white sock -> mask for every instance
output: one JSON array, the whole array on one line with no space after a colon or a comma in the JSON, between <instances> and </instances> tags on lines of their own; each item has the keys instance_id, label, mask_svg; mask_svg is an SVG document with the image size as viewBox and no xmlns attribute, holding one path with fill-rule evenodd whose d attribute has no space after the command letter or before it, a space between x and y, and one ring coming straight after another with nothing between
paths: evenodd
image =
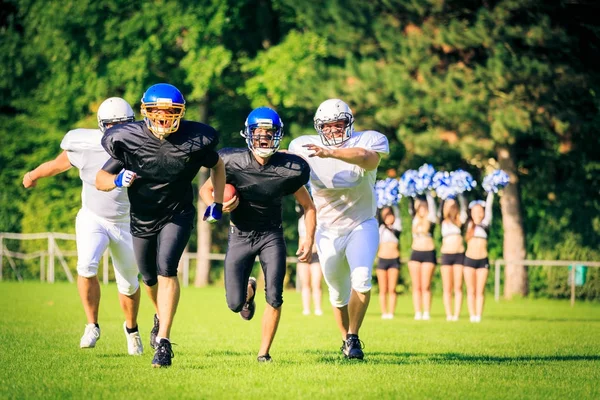
<instances>
[{"instance_id":1,"label":"white sock","mask_svg":"<svg viewBox=\"0 0 600 400\"><path fill-rule=\"evenodd\" d=\"M157 336L156 339L156 343L159 344L162 339L164 339L170 342L170 339L169 338L165 338Z\"/></svg>"}]
</instances>

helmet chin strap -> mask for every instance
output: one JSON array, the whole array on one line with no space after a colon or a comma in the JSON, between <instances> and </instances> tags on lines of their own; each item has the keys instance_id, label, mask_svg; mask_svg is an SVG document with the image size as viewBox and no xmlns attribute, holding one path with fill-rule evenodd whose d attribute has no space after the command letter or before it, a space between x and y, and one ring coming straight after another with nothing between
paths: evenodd
<instances>
[{"instance_id":1,"label":"helmet chin strap","mask_svg":"<svg viewBox=\"0 0 600 400\"><path fill-rule=\"evenodd\" d=\"M258 156L262 158L266 158L271 156L279 149L275 148L271 148L267 150L260 148L253 148L253 152Z\"/></svg>"}]
</instances>

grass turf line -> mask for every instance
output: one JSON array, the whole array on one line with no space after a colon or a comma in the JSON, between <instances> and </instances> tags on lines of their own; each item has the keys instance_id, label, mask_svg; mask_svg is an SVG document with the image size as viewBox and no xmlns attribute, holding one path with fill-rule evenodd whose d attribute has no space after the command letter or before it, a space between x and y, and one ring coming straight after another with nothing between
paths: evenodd
<instances>
[{"instance_id":1,"label":"grass turf line","mask_svg":"<svg viewBox=\"0 0 600 400\"><path fill-rule=\"evenodd\" d=\"M265 300L257 295L257 314L251 322L244 321L226 308L223 288L183 288L180 305L172 332L175 356L170 369L154 369L150 366L153 353L148 344L153 312L149 301L143 292L139 323L145 352L141 357L128 356L115 284L102 287L100 321L102 335L95 349L78 349L85 321L75 285L64 283L53 284L2 282L0 288L0 398L265 398L508 398L600 398L600 304L579 302L572 309L567 301L523 300L495 303L490 295L481 325L469 323L465 304L459 323L446 322L440 297L434 298L432 321L413 321L410 296L400 296L395 320L381 320L377 300L374 295L361 334L367 358L362 362L344 360L339 349L341 341L328 306L323 317L301 315L300 293L286 291L281 323L271 352L274 364L257 364L256 357L260 340L260 322Z\"/></svg>"}]
</instances>

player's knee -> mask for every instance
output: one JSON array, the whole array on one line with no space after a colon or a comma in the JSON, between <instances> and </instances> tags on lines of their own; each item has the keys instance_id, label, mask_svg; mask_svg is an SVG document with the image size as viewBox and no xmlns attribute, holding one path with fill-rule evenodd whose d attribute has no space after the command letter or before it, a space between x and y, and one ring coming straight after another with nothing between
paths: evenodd
<instances>
[{"instance_id":1,"label":"player's knee","mask_svg":"<svg viewBox=\"0 0 600 400\"><path fill-rule=\"evenodd\" d=\"M158 272L158 276L167 277L176 277L177 275L177 270L159 270Z\"/></svg>"},{"instance_id":2,"label":"player's knee","mask_svg":"<svg viewBox=\"0 0 600 400\"><path fill-rule=\"evenodd\" d=\"M142 279L145 285L150 287L155 286L158 282L157 278L156 276L148 277L150 276L145 276L143 275Z\"/></svg>"},{"instance_id":3,"label":"player's knee","mask_svg":"<svg viewBox=\"0 0 600 400\"><path fill-rule=\"evenodd\" d=\"M347 305L348 305L350 298L350 292L342 296L339 292L330 290L329 292L329 296L330 302L334 307L339 308L343 307Z\"/></svg>"},{"instance_id":4,"label":"player's knee","mask_svg":"<svg viewBox=\"0 0 600 400\"><path fill-rule=\"evenodd\" d=\"M118 282L117 285L118 291L119 293L127 296L131 296L133 295L138 291L139 287L139 283L137 280L134 282Z\"/></svg>"},{"instance_id":5,"label":"player's knee","mask_svg":"<svg viewBox=\"0 0 600 400\"><path fill-rule=\"evenodd\" d=\"M95 276L97 276L98 264L96 263L87 263L79 264L78 262L77 267L77 272L79 276L86 278L91 278Z\"/></svg>"},{"instance_id":6,"label":"player's knee","mask_svg":"<svg viewBox=\"0 0 600 400\"><path fill-rule=\"evenodd\" d=\"M271 294L267 294L266 298L266 302L274 308L278 308L282 306L283 302L283 299L282 294L277 294L273 295Z\"/></svg>"},{"instance_id":7,"label":"player's knee","mask_svg":"<svg viewBox=\"0 0 600 400\"><path fill-rule=\"evenodd\" d=\"M245 300L242 301L238 300L233 300L228 298L227 300L228 308L232 311L236 313L237 313L241 312L245 303Z\"/></svg>"},{"instance_id":8,"label":"player's knee","mask_svg":"<svg viewBox=\"0 0 600 400\"><path fill-rule=\"evenodd\" d=\"M360 293L365 293L371 290L372 286L372 281L371 272L368 267L362 267L354 269L351 275L352 289Z\"/></svg>"}]
</instances>

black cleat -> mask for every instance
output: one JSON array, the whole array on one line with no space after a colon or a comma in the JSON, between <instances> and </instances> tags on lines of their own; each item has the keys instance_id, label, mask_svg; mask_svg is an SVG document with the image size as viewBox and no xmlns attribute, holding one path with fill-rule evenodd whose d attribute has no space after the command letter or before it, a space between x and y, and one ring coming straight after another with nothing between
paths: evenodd
<instances>
[{"instance_id":1,"label":"black cleat","mask_svg":"<svg viewBox=\"0 0 600 400\"><path fill-rule=\"evenodd\" d=\"M272 362L272 359L270 355L268 354L264 354L266 355L261 355L257 357L257 361L260 362Z\"/></svg>"},{"instance_id":2,"label":"black cleat","mask_svg":"<svg viewBox=\"0 0 600 400\"><path fill-rule=\"evenodd\" d=\"M251 320L253 317L256 309L256 305L254 299L256 295L256 291L257 283L255 277L250 277L248 283L253 289L253 294L251 298L244 304L243 308L240 312L240 316L245 320Z\"/></svg>"},{"instance_id":3,"label":"black cleat","mask_svg":"<svg viewBox=\"0 0 600 400\"><path fill-rule=\"evenodd\" d=\"M155 314L154 317L154 324L150 334L150 346L154 349L156 350L158 348L158 344L156 342L156 338L158 334L159 330L159 320L157 314Z\"/></svg>"},{"instance_id":4,"label":"black cleat","mask_svg":"<svg viewBox=\"0 0 600 400\"><path fill-rule=\"evenodd\" d=\"M344 340L341 350L344 355L347 359L364 359L364 354L362 348L364 347L363 343L359 340L358 335L348 334L345 342Z\"/></svg>"},{"instance_id":5,"label":"black cleat","mask_svg":"<svg viewBox=\"0 0 600 400\"><path fill-rule=\"evenodd\" d=\"M157 347L154 357L152 361L152 366L156 368L167 367L171 366L172 362L171 359L174 358L174 354L172 350L172 345L170 341L166 339L161 339L161 340Z\"/></svg>"}]
</instances>

